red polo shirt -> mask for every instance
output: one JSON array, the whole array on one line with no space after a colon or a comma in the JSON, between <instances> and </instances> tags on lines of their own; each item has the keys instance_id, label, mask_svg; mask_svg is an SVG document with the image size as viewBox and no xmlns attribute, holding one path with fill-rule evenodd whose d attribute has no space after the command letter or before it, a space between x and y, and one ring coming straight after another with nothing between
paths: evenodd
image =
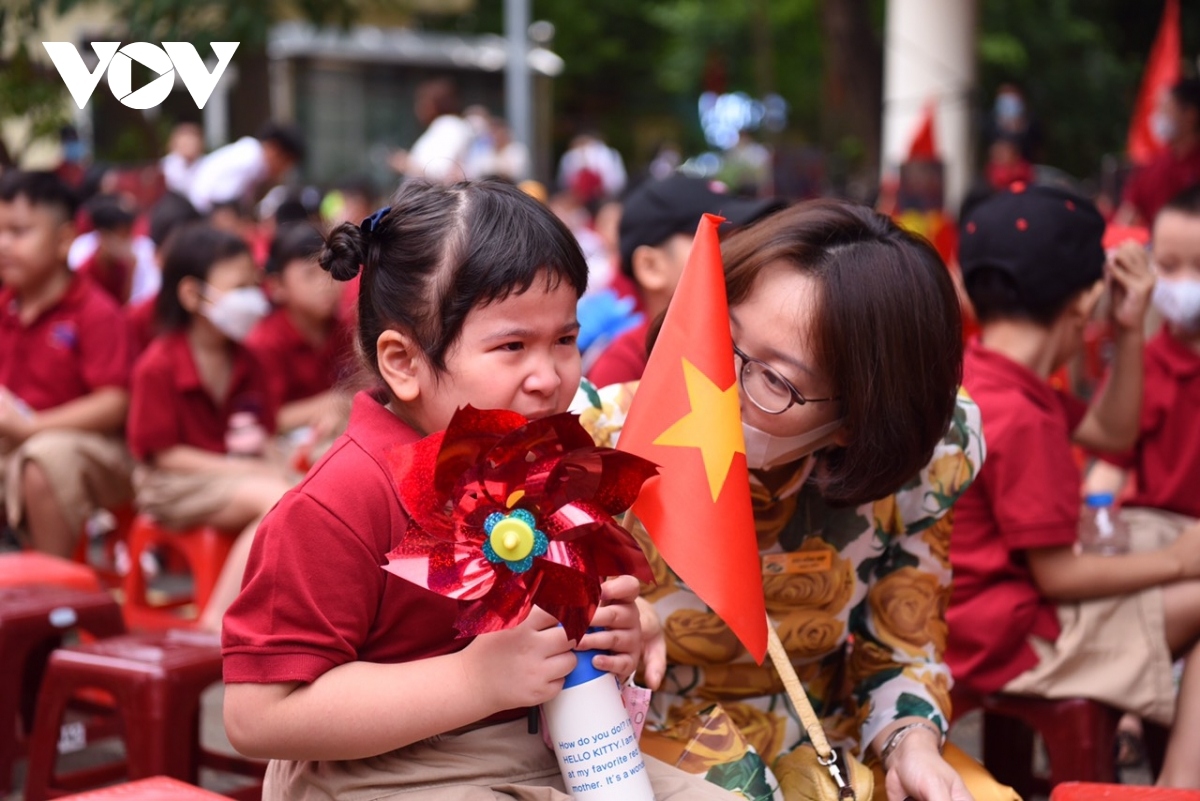
<instances>
[{"instance_id":1,"label":"red polo shirt","mask_svg":"<svg viewBox=\"0 0 1200 801\"><path fill-rule=\"evenodd\" d=\"M154 338L157 330L156 312L157 294L133 304L125 306L122 310L130 333L131 343L135 356L135 360L147 349Z\"/></svg>"},{"instance_id":2,"label":"red polo shirt","mask_svg":"<svg viewBox=\"0 0 1200 801\"><path fill-rule=\"evenodd\" d=\"M994 692L1038 662L1027 640L1032 634L1053 642L1059 634L1055 605L1038 591L1024 556L1024 550L1073 545L1078 535L1081 476L1072 455L1071 436L1087 409L1080 401L1055 391L1032 371L974 341L968 345L964 362L964 386L980 408L988 459L973 484L956 503L950 555L954 573L951 601L947 614L950 635L945 658L956 681L976 692Z\"/></svg>"},{"instance_id":3,"label":"red polo shirt","mask_svg":"<svg viewBox=\"0 0 1200 801\"><path fill-rule=\"evenodd\" d=\"M1183 190L1200 182L1200 146L1195 146L1183 157L1177 156L1173 149L1167 148L1150 162L1134 171L1127 182L1122 199L1134 206L1146 225L1151 225L1160 209L1169 201Z\"/></svg>"},{"instance_id":4,"label":"red polo shirt","mask_svg":"<svg viewBox=\"0 0 1200 801\"><path fill-rule=\"evenodd\" d=\"M312 397L330 389L345 376L345 370L350 366L353 353L352 333L349 327L338 321L322 346L316 347L306 340L290 319L285 309L275 310L256 326L245 343L258 357L269 373L275 395L284 404Z\"/></svg>"},{"instance_id":5,"label":"red polo shirt","mask_svg":"<svg viewBox=\"0 0 1200 801\"><path fill-rule=\"evenodd\" d=\"M185 332L175 332L158 337L138 360L133 372L127 439L132 452L140 461L176 445L185 445L216 453L226 453L225 438L230 417L236 412L252 412L268 432L274 432L278 405L272 393L264 370L250 351L240 346L231 346L233 368L229 391L223 402L216 401L203 386Z\"/></svg>"},{"instance_id":6,"label":"red polo shirt","mask_svg":"<svg viewBox=\"0 0 1200 801\"><path fill-rule=\"evenodd\" d=\"M1200 519L1200 354L1178 340L1165 328L1147 344L1144 353L1144 392L1138 441L1133 451L1123 456L1103 455L1105 460L1132 471L1132 494L1122 500L1124 505L1160 509Z\"/></svg>"},{"instance_id":7,"label":"red polo shirt","mask_svg":"<svg viewBox=\"0 0 1200 801\"><path fill-rule=\"evenodd\" d=\"M36 411L51 409L106 387L128 388L132 358L129 340L118 306L102 290L86 278L74 276L60 299L26 326L19 318L19 302L13 289L0 290L0 383Z\"/></svg>"},{"instance_id":8,"label":"red polo shirt","mask_svg":"<svg viewBox=\"0 0 1200 801\"><path fill-rule=\"evenodd\" d=\"M587 373L587 378L598 387L640 380L648 363L647 339L651 322L645 321L636 327L624 332L615 338L596 360Z\"/></svg>"},{"instance_id":9,"label":"red polo shirt","mask_svg":"<svg viewBox=\"0 0 1200 801\"><path fill-rule=\"evenodd\" d=\"M454 635L457 602L412 584L381 569L388 552L400 544L409 522L397 495L389 453L418 441L419 435L366 392L356 395L347 430L308 474L300 485L285 495L259 526L244 576L242 592L226 614L223 628L224 678L225 682L311 682L335 666L354 661L401 663L458 651L471 641Z\"/></svg>"},{"instance_id":10,"label":"red polo shirt","mask_svg":"<svg viewBox=\"0 0 1200 801\"><path fill-rule=\"evenodd\" d=\"M78 274L87 276L109 295L120 306L126 305L130 294L134 265L123 260L105 258L97 251L87 258L77 269Z\"/></svg>"}]
</instances>

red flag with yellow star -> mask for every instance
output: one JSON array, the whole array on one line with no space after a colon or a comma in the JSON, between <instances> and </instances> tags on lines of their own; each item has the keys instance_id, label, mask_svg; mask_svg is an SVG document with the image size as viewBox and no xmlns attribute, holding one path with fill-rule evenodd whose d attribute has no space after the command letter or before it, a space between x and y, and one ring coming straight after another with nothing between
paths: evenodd
<instances>
[{"instance_id":1,"label":"red flag with yellow star","mask_svg":"<svg viewBox=\"0 0 1200 801\"><path fill-rule=\"evenodd\" d=\"M699 226L691 252L619 438L618 449L636 454L661 465L660 474L648 480L633 508L669 567L725 622L759 663L764 659L767 635L762 576L750 497L724 278L717 233L721 217L705 214Z\"/></svg>"}]
</instances>

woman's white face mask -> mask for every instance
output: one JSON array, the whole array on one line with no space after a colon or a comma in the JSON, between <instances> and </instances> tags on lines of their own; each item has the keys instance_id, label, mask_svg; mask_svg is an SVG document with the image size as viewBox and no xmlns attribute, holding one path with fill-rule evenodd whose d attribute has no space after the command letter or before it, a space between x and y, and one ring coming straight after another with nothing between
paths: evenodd
<instances>
[{"instance_id":1,"label":"woman's white face mask","mask_svg":"<svg viewBox=\"0 0 1200 801\"><path fill-rule=\"evenodd\" d=\"M824 441L841 428L844 423L843 419L838 419L801 434L789 436L776 436L763 431L743 421L742 425L748 468L763 470L797 461L824 446Z\"/></svg>"}]
</instances>

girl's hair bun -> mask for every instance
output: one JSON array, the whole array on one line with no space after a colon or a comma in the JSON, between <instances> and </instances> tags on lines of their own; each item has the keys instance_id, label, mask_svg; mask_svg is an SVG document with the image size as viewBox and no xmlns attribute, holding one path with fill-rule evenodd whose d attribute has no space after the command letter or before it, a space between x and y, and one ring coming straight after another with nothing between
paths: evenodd
<instances>
[{"instance_id":1,"label":"girl's hair bun","mask_svg":"<svg viewBox=\"0 0 1200 801\"><path fill-rule=\"evenodd\" d=\"M365 259L366 244L364 235L358 226L343 222L328 235L319 258L320 265L338 281L350 281L358 275Z\"/></svg>"}]
</instances>

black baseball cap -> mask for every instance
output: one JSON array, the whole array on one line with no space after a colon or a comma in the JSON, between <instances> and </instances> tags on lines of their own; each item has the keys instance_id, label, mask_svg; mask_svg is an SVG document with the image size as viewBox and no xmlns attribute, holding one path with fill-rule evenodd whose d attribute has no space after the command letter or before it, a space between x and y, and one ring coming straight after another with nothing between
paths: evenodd
<instances>
[{"instance_id":1,"label":"black baseball cap","mask_svg":"<svg viewBox=\"0 0 1200 801\"><path fill-rule=\"evenodd\" d=\"M664 179L646 181L629 192L624 200L619 229L619 245L623 272L632 276L632 254L636 248L644 245L658 246L675 234L694 234L703 215L709 212L726 218L726 225L736 227L749 224L787 205L784 201L772 198L744 198L722 193L720 185L702 179L676 174Z\"/></svg>"},{"instance_id":2,"label":"black baseball cap","mask_svg":"<svg viewBox=\"0 0 1200 801\"><path fill-rule=\"evenodd\" d=\"M1060 188L1040 185L1027 185L1019 182L974 204L964 215L960 228L959 262L964 280L969 286L972 273L987 269L997 270L1010 277L1020 303L1028 309L1054 308L1102 278L1105 253L1102 242L1106 222L1094 205L1086 199Z\"/></svg>"}]
</instances>

